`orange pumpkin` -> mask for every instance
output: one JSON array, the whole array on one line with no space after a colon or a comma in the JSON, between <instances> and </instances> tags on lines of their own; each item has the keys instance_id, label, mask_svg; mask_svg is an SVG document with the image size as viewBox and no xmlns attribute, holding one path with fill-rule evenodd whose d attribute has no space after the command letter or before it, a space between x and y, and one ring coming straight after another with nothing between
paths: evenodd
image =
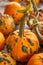
<instances>
[{"instance_id":1,"label":"orange pumpkin","mask_svg":"<svg viewBox=\"0 0 43 65\"><path fill-rule=\"evenodd\" d=\"M6 35L7 34L8 34L14 30L15 28L15 26L14 21L12 17L7 15L2 15L0 18L0 32L1 32Z\"/></svg>"},{"instance_id":2,"label":"orange pumpkin","mask_svg":"<svg viewBox=\"0 0 43 65\"><path fill-rule=\"evenodd\" d=\"M39 42L37 37L34 33L27 29L24 29L26 20L27 18L27 12L29 10L26 10L26 12L25 12L23 17L21 21L20 28L20 30L19 31L15 31L13 34L9 35L6 41L6 45L9 52L10 51L12 57L18 61L24 62L29 60L29 59L32 55L32 53L33 55L35 51L38 51L39 46ZM26 9L27 9L27 8L26 7ZM10 49L9 50L9 48L10 48Z\"/></svg>"},{"instance_id":3,"label":"orange pumpkin","mask_svg":"<svg viewBox=\"0 0 43 65\"><path fill-rule=\"evenodd\" d=\"M18 12L19 9L24 8L20 5L18 5L20 4L15 2L14 4L9 4L11 5L6 6L5 11L4 13L9 15L13 17L14 18L14 22L17 24L19 24L22 17L23 17L23 13Z\"/></svg>"},{"instance_id":4,"label":"orange pumpkin","mask_svg":"<svg viewBox=\"0 0 43 65\"><path fill-rule=\"evenodd\" d=\"M16 65L16 61L12 59L10 55L7 53L3 51L1 52L0 53L0 65Z\"/></svg>"},{"instance_id":5,"label":"orange pumpkin","mask_svg":"<svg viewBox=\"0 0 43 65\"><path fill-rule=\"evenodd\" d=\"M35 51L38 51L39 43L39 42L35 34L29 30L25 30L24 35L25 36L21 38L20 36L19 38L18 31L14 31L16 32L10 35L9 36L6 41L6 46L7 44L8 52L9 50L13 58L17 60L18 61L24 62L28 60L32 55ZM9 47L10 47L10 48L9 49Z\"/></svg>"},{"instance_id":6,"label":"orange pumpkin","mask_svg":"<svg viewBox=\"0 0 43 65\"><path fill-rule=\"evenodd\" d=\"M38 53L40 54L35 54L32 56L27 64L28 65L43 65L43 53Z\"/></svg>"},{"instance_id":7,"label":"orange pumpkin","mask_svg":"<svg viewBox=\"0 0 43 65\"><path fill-rule=\"evenodd\" d=\"M0 50L2 50L4 48L5 40L4 36L0 31Z\"/></svg>"}]
</instances>

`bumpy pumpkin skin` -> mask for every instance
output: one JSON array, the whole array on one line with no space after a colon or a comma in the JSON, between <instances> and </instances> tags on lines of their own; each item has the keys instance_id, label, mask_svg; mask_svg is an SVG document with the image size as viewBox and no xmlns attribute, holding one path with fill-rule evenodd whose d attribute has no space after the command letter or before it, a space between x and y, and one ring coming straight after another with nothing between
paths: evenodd
<instances>
[{"instance_id":1,"label":"bumpy pumpkin skin","mask_svg":"<svg viewBox=\"0 0 43 65\"><path fill-rule=\"evenodd\" d=\"M10 33L11 32L15 29L15 26L14 21L12 17L7 15L3 15L5 16L1 16L0 19L0 32L1 32L5 35Z\"/></svg>"},{"instance_id":2,"label":"bumpy pumpkin skin","mask_svg":"<svg viewBox=\"0 0 43 65\"><path fill-rule=\"evenodd\" d=\"M40 54L35 54L32 56L27 64L28 65L43 65L43 53L38 53Z\"/></svg>"},{"instance_id":3,"label":"bumpy pumpkin skin","mask_svg":"<svg viewBox=\"0 0 43 65\"><path fill-rule=\"evenodd\" d=\"M0 65L16 65L16 61L12 59L10 55L8 53L4 52L0 52Z\"/></svg>"},{"instance_id":4,"label":"bumpy pumpkin skin","mask_svg":"<svg viewBox=\"0 0 43 65\"><path fill-rule=\"evenodd\" d=\"M22 38L18 36L20 35L18 35L19 31L18 30L13 33L10 35L9 36L6 41L6 44L7 48L10 52L13 58L17 60L18 61L24 62L29 60L29 59L35 51L38 51L39 46L39 42L35 34L31 32L31 31L26 29L24 33L24 36Z\"/></svg>"},{"instance_id":5,"label":"bumpy pumpkin skin","mask_svg":"<svg viewBox=\"0 0 43 65\"><path fill-rule=\"evenodd\" d=\"M0 50L2 50L4 48L5 40L4 36L0 31Z\"/></svg>"},{"instance_id":6,"label":"bumpy pumpkin skin","mask_svg":"<svg viewBox=\"0 0 43 65\"><path fill-rule=\"evenodd\" d=\"M5 9L5 12L4 13L9 15L13 17L14 18L14 22L17 24L19 24L22 17L23 17L23 13L18 12L19 9L23 7L22 6L15 2L15 4L8 5Z\"/></svg>"}]
</instances>

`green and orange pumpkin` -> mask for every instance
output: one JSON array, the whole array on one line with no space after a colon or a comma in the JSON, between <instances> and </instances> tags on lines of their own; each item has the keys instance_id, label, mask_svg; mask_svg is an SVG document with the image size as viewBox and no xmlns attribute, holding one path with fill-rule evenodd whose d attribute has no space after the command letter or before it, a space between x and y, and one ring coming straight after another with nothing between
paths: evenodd
<instances>
[{"instance_id":1,"label":"green and orange pumpkin","mask_svg":"<svg viewBox=\"0 0 43 65\"><path fill-rule=\"evenodd\" d=\"M15 26L14 21L12 17L8 15L3 15L1 16L0 17L0 32L1 32L5 35L11 33L15 28Z\"/></svg>"},{"instance_id":2,"label":"green and orange pumpkin","mask_svg":"<svg viewBox=\"0 0 43 65\"><path fill-rule=\"evenodd\" d=\"M9 54L3 51L1 52L0 53L0 65L16 65L16 61L13 59L12 58Z\"/></svg>"}]
</instances>

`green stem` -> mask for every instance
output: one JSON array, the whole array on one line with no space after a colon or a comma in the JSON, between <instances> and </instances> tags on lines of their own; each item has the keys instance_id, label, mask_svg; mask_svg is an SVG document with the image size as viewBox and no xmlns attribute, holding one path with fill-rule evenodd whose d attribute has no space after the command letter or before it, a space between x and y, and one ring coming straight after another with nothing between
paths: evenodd
<instances>
[{"instance_id":1,"label":"green stem","mask_svg":"<svg viewBox=\"0 0 43 65\"><path fill-rule=\"evenodd\" d=\"M36 25L35 30L40 39L43 40L43 36L40 32L37 26Z\"/></svg>"},{"instance_id":2,"label":"green stem","mask_svg":"<svg viewBox=\"0 0 43 65\"><path fill-rule=\"evenodd\" d=\"M38 28L38 25L40 24L36 24L34 27L35 30L37 35L38 35L41 40L43 40L43 36L40 32ZM39 23L41 24L43 25L43 23Z\"/></svg>"},{"instance_id":3,"label":"green stem","mask_svg":"<svg viewBox=\"0 0 43 65\"><path fill-rule=\"evenodd\" d=\"M30 21L30 25L33 25L34 29L36 33L39 37L42 41L43 40L43 36L40 32L38 28L39 25L43 25L43 22L39 22L36 17L35 19L34 17L34 19ZM35 21L35 22L34 23L34 21Z\"/></svg>"},{"instance_id":4,"label":"green stem","mask_svg":"<svg viewBox=\"0 0 43 65\"><path fill-rule=\"evenodd\" d=\"M19 35L20 37L24 36L24 32L25 24L27 16L26 14L25 14L22 19L20 25Z\"/></svg>"},{"instance_id":5,"label":"green stem","mask_svg":"<svg viewBox=\"0 0 43 65\"><path fill-rule=\"evenodd\" d=\"M33 5L34 11L38 11L37 8L36 4L35 4L34 0L31 0L31 1Z\"/></svg>"}]
</instances>

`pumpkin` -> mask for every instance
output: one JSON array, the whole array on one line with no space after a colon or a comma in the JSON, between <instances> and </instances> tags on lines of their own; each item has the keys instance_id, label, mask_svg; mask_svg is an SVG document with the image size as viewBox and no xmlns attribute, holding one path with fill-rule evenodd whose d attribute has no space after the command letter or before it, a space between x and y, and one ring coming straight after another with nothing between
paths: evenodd
<instances>
[{"instance_id":1,"label":"pumpkin","mask_svg":"<svg viewBox=\"0 0 43 65\"><path fill-rule=\"evenodd\" d=\"M0 32L0 49L1 51L4 47L5 42L5 38L3 34Z\"/></svg>"},{"instance_id":2,"label":"pumpkin","mask_svg":"<svg viewBox=\"0 0 43 65\"><path fill-rule=\"evenodd\" d=\"M3 51L1 52L0 53L0 65L16 65L16 61L12 59L12 57L7 53Z\"/></svg>"},{"instance_id":3,"label":"pumpkin","mask_svg":"<svg viewBox=\"0 0 43 65\"><path fill-rule=\"evenodd\" d=\"M15 26L14 21L12 17L8 15L2 15L0 18L0 32L1 32L5 35L10 33L11 32L15 29Z\"/></svg>"},{"instance_id":4,"label":"pumpkin","mask_svg":"<svg viewBox=\"0 0 43 65\"><path fill-rule=\"evenodd\" d=\"M28 61L30 57L35 53L33 52L37 52L39 47L39 42L37 37L34 33L27 29L24 29L25 25L25 22L27 18L27 12L28 10L25 12L20 24L20 28L18 32L18 30L16 31L13 32L15 33L11 33L8 37L6 41L6 45L8 52L10 52L12 57L18 61L23 62ZM27 9L27 8L26 7L26 9Z\"/></svg>"},{"instance_id":5,"label":"pumpkin","mask_svg":"<svg viewBox=\"0 0 43 65\"><path fill-rule=\"evenodd\" d=\"M20 4L15 2L14 4L9 4L11 5L6 6L4 13L9 15L13 17L15 24L19 24L21 19L22 18L24 14L20 12L17 11L22 8L25 8L20 5L18 5Z\"/></svg>"},{"instance_id":6,"label":"pumpkin","mask_svg":"<svg viewBox=\"0 0 43 65\"><path fill-rule=\"evenodd\" d=\"M38 53L40 54L35 54L32 56L27 64L28 65L43 65L43 53Z\"/></svg>"}]
</instances>

